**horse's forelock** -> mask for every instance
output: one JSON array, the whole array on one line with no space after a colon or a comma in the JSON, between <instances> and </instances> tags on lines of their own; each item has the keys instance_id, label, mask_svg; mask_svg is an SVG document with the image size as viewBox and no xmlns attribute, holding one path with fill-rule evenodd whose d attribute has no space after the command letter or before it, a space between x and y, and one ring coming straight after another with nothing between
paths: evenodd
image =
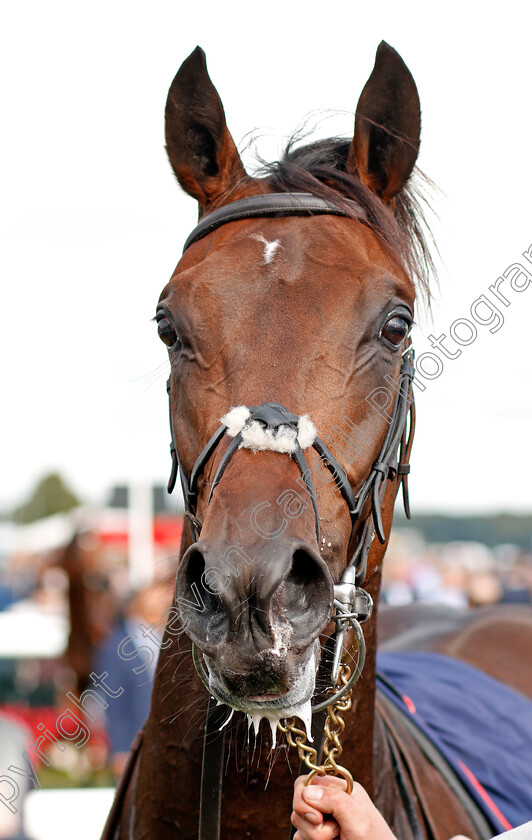
<instances>
[{"instance_id":1,"label":"horse's forelock","mask_svg":"<svg viewBox=\"0 0 532 840\"><path fill-rule=\"evenodd\" d=\"M288 142L283 155L279 161L264 164L258 174L265 176L270 189L275 192L307 192L334 202L353 218L358 216L348 201L356 201L366 212L369 226L392 253L404 266L426 300L430 301L429 279L436 274L429 244L433 247L433 238L426 220L423 205L430 207L424 195L423 186L434 186L418 169L407 185L395 198L393 213L374 192L364 185L360 179L345 169L350 141L340 138L319 140L303 145L294 145L300 139L297 135Z\"/></svg>"}]
</instances>

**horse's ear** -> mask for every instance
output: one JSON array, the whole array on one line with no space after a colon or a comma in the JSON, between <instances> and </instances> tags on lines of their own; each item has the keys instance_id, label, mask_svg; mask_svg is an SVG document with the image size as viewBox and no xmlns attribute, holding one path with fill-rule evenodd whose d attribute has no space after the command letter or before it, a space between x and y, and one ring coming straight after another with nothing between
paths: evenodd
<instances>
[{"instance_id":1,"label":"horse's ear","mask_svg":"<svg viewBox=\"0 0 532 840\"><path fill-rule=\"evenodd\" d=\"M185 191L198 200L201 212L207 210L211 204L238 184L246 174L233 140L227 128L222 102L208 74L205 54L201 47L197 47L183 63L172 82L168 95L165 113L165 125L166 147L171 166L179 182Z\"/></svg>"},{"instance_id":2,"label":"horse's ear","mask_svg":"<svg viewBox=\"0 0 532 840\"><path fill-rule=\"evenodd\" d=\"M421 118L419 97L413 77L398 53L384 41L378 47L374 68L362 92L356 109L354 137L350 147L347 164L348 170L356 173L364 183L385 201L390 201L405 185L413 169L419 151Z\"/></svg>"}]
</instances>

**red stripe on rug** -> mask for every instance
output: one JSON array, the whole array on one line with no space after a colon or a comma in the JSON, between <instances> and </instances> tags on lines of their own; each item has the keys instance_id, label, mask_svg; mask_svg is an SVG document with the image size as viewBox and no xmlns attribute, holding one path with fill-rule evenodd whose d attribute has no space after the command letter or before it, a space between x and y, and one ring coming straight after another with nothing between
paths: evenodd
<instances>
[{"instance_id":1,"label":"red stripe on rug","mask_svg":"<svg viewBox=\"0 0 532 840\"><path fill-rule=\"evenodd\" d=\"M413 701L409 696L405 695L401 695L404 702L408 709L411 714L415 714L417 710Z\"/></svg>"},{"instance_id":2,"label":"red stripe on rug","mask_svg":"<svg viewBox=\"0 0 532 840\"><path fill-rule=\"evenodd\" d=\"M511 830L513 827L493 801L485 789L472 772L462 760L459 760L458 763L463 771L466 775L477 791L501 823L506 830Z\"/></svg>"}]
</instances>

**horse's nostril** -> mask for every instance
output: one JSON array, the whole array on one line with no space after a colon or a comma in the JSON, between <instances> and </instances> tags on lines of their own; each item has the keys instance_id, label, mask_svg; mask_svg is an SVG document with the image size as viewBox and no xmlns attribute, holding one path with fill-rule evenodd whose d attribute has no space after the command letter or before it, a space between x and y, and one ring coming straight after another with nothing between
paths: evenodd
<instances>
[{"instance_id":1,"label":"horse's nostril","mask_svg":"<svg viewBox=\"0 0 532 840\"><path fill-rule=\"evenodd\" d=\"M290 570L277 592L277 599L279 604L285 612L297 635L299 630L307 639L309 635L316 634L325 626L329 618L332 606L332 595L333 591L332 580L325 564L320 558L304 548L298 548L293 552Z\"/></svg>"},{"instance_id":2,"label":"horse's nostril","mask_svg":"<svg viewBox=\"0 0 532 840\"><path fill-rule=\"evenodd\" d=\"M327 624L332 606L333 583L325 562L310 546L295 541L281 546L274 554L269 547L253 574L244 561L230 569L220 561L219 550L213 550L207 543L199 542L187 550L179 567L176 582L176 599L183 626L189 636L202 650L213 654L215 648L225 644L235 645L241 651L248 644L254 651L272 648L272 625L290 628L292 642L301 650L311 642Z\"/></svg>"},{"instance_id":3,"label":"horse's nostril","mask_svg":"<svg viewBox=\"0 0 532 840\"><path fill-rule=\"evenodd\" d=\"M207 613L214 613L220 608L221 604L219 596L207 585L205 571L205 558L200 550L194 548L189 555L185 570L185 580L188 587L194 595L197 590L200 596Z\"/></svg>"},{"instance_id":4,"label":"horse's nostril","mask_svg":"<svg viewBox=\"0 0 532 840\"><path fill-rule=\"evenodd\" d=\"M290 593L292 599L298 601L306 606L312 602L313 597L316 593L316 589L322 589L324 581L322 572L318 567L314 559L304 549L299 549L294 552L290 571L285 581L285 587Z\"/></svg>"},{"instance_id":5,"label":"horse's nostril","mask_svg":"<svg viewBox=\"0 0 532 840\"><path fill-rule=\"evenodd\" d=\"M204 647L217 642L227 632L227 624L226 613L219 595L214 589L209 586L208 576L205 572L205 559L201 550L195 546L186 552L180 565L177 576L176 587L177 605L180 613L184 628L193 641Z\"/></svg>"}]
</instances>

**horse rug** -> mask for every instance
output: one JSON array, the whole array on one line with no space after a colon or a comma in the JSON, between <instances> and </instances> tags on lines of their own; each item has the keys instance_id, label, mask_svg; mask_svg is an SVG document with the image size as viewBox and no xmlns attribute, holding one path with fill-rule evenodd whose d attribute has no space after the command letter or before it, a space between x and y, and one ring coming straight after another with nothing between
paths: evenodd
<instances>
[{"instance_id":1,"label":"horse rug","mask_svg":"<svg viewBox=\"0 0 532 840\"><path fill-rule=\"evenodd\" d=\"M407 652L381 653L377 655L377 684L379 689L407 714L440 751L479 806L497 834L532 819L532 701L476 668L458 660L437 653Z\"/></svg>"}]
</instances>

